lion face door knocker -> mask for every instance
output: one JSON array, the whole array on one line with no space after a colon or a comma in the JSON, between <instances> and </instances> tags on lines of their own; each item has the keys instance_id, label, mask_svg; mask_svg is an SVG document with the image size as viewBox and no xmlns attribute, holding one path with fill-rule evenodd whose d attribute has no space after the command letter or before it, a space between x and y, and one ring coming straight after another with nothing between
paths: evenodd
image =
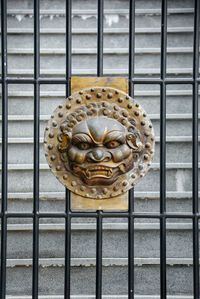
<instances>
[{"instance_id":1,"label":"lion face door knocker","mask_svg":"<svg viewBox=\"0 0 200 299\"><path fill-rule=\"evenodd\" d=\"M58 106L51 117L45 130L44 144L45 150L45 155L50 168L58 180L66 187L73 192L73 199L79 203L74 207L81 207L85 201L89 210L91 208L102 209L102 203L105 203L104 208L110 207L110 203L115 203L119 200L119 205L123 206L124 197L122 196L131 188L146 174L152 160L154 151L154 134L151 122L148 118L145 112L138 103L124 92L110 87L97 87L93 88L88 88L74 93L66 99L64 103Z\"/></svg>"}]
</instances>

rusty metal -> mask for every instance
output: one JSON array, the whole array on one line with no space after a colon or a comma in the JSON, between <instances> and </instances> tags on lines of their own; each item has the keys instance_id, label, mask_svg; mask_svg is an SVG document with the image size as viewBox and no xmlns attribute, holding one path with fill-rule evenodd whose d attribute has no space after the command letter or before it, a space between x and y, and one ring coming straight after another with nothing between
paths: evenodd
<instances>
[{"instance_id":1,"label":"rusty metal","mask_svg":"<svg viewBox=\"0 0 200 299\"><path fill-rule=\"evenodd\" d=\"M112 198L125 193L137 183L146 173L150 166L154 151L154 134L151 121L148 118L146 113L137 102L124 92L114 88L108 87L93 87L77 91L67 98L63 104L59 105L52 115L45 130L44 144L46 157L50 168L60 182L74 193L82 197L88 198L99 199Z\"/></svg>"}]
</instances>

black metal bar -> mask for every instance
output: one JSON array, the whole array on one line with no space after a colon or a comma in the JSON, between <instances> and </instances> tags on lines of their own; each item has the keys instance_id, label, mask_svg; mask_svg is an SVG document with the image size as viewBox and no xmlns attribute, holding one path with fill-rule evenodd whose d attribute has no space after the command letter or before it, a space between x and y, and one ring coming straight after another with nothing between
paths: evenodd
<instances>
[{"instance_id":1,"label":"black metal bar","mask_svg":"<svg viewBox=\"0 0 200 299\"><path fill-rule=\"evenodd\" d=\"M7 0L2 0L1 3L1 44L2 50L1 48L2 54L1 60L2 72L2 180L1 178L2 186L2 194L1 211L2 215L1 222L1 264L0 291L1 299L6 299L6 268L7 246L7 220L6 216L7 206L7 197L8 189L7 191L8 183L8 87L6 83L7 69Z\"/></svg>"},{"instance_id":2,"label":"black metal bar","mask_svg":"<svg viewBox=\"0 0 200 299\"><path fill-rule=\"evenodd\" d=\"M134 189L131 189L129 192L129 208L128 227L128 297L129 299L133 299L134 297L134 220L133 216L134 206Z\"/></svg>"},{"instance_id":3,"label":"black metal bar","mask_svg":"<svg viewBox=\"0 0 200 299\"><path fill-rule=\"evenodd\" d=\"M70 205L70 191L66 189L65 192L65 216L66 214L65 221L65 270L64 291L64 299L70 299L71 287L70 283L71 271L71 226ZM71 64L72 44L72 2L71 0L67 0L66 3L66 97L68 97L71 93L71 76L72 68Z\"/></svg>"},{"instance_id":4,"label":"black metal bar","mask_svg":"<svg viewBox=\"0 0 200 299\"><path fill-rule=\"evenodd\" d=\"M134 220L133 216L134 212L134 188L129 191L128 205L129 209L128 226L128 298L130 299L134 299ZM133 97L134 97L134 88L135 80L134 82L135 70L135 0L129 0L129 72L128 76L129 80L129 95Z\"/></svg>"},{"instance_id":5,"label":"black metal bar","mask_svg":"<svg viewBox=\"0 0 200 299\"><path fill-rule=\"evenodd\" d=\"M98 14L97 19L97 76L102 76L103 74L103 32L104 10L104 0L96 0L98 1L97 14Z\"/></svg>"},{"instance_id":6,"label":"black metal bar","mask_svg":"<svg viewBox=\"0 0 200 299\"><path fill-rule=\"evenodd\" d=\"M199 75L199 27L200 23L199 21L200 15L199 17L200 11L200 4L199 0L195 0L194 3L195 4L194 11L194 30L193 53L193 81L194 79L193 86L193 103L192 110L193 114L192 125L192 149L193 147L192 156L192 166L193 164L192 179L193 184L192 191L193 196L192 207L192 211L194 215L193 222L193 280L194 298L199 298L199 291L200 293L199 286L199 234L198 219L197 214L199 210L198 201L198 142L198 84L197 79Z\"/></svg>"},{"instance_id":7,"label":"black metal bar","mask_svg":"<svg viewBox=\"0 0 200 299\"><path fill-rule=\"evenodd\" d=\"M101 299L102 297L102 218L101 216L102 212L98 210L96 217L96 270L96 297L97 299ZM104 0L97 0L97 53L97 76L103 76L103 39L104 23L103 25L104 19Z\"/></svg>"},{"instance_id":8,"label":"black metal bar","mask_svg":"<svg viewBox=\"0 0 200 299\"><path fill-rule=\"evenodd\" d=\"M96 297L97 299L101 299L102 297L102 228L102 211L98 211L97 214L97 223L96 232L97 230L96 237Z\"/></svg>"},{"instance_id":9,"label":"black metal bar","mask_svg":"<svg viewBox=\"0 0 200 299\"><path fill-rule=\"evenodd\" d=\"M33 190L33 211L34 215L33 220L33 256L32 279L32 299L38 299L38 283L39 261L39 219L38 215L39 209L39 183L40 163L39 159L40 141L40 86L38 82L38 79L40 75L40 0L34 0L34 81L35 79L34 86L34 159L33 164L34 162L33 183L34 181Z\"/></svg>"},{"instance_id":10,"label":"black metal bar","mask_svg":"<svg viewBox=\"0 0 200 299\"><path fill-rule=\"evenodd\" d=\"M135 70L135 0L129 0L129 71L128 75L129 81L129 92L130 96L134 97L134 89L133 82L135 82L134 74Z\"/></svg>"},{"instance_id":11,"label":"black metal bar","mask_svg":"<svg viewBox=\"0 0 200 299\"><path fill-rule=\"evenodd\" d=\"M160 86L160 92L161 92L160 96L161 100L160 105L160 212L161 216L163 216L166 211L166 87L165 83L166 73L167 46L167 0L162 0L161 11L161 55L160 72L160 76L162 80L162 84ZM166 299L167 297L166 263L166 217L162 217L160 219L160 295L162 299Z\"/></svg>"},{"instance_id":12,"label":"black metal bar","mask_svg":"<svg viewBox=\"0 0 200 299\"><path fill-rule=\"evenodd\" d=\"M70 281L71 273L71 226L70 207L70 191L68 190L66 190L66 207L65 230L65 273L64 292L64 298L66 299L70 299L70 294L71 290L70 285L71 285Z\"/></svg>"}]
</instances>

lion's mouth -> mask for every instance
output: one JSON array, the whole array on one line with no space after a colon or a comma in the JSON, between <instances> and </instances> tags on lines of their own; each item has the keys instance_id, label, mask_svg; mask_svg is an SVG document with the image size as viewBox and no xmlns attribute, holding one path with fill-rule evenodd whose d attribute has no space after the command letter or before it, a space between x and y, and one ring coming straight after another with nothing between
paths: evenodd
<instances>
[{"instance_id":1,"label":"lion's mouth","mask_svg":"<svg viewBox=\"0 0 200 299\"><path fill-rule=\"evenodd\" d=\"M111 168L103 166L95 166L93 167L89 167L89 168L85 170L85 174L88 179L91 179L95 177L101 177L108 178L112 177L113 173L113 170Z\"/></svg>"}]
</instances>

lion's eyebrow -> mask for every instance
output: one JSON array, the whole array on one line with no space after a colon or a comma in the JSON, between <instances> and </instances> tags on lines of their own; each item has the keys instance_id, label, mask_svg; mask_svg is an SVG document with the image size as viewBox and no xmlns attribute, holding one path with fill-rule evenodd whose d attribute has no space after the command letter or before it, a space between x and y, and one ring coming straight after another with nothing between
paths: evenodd
<instances>
[{"instance_id":1,"label":"lion's eyebrow","mask_svg":"<svg viewBox=\"0 0 200 299\"><path fill-rule=\"evenodd\" d=\"M107 134L104 139L104 143L106 143L113 140L119 141L123 143L124 141L125 143L125 137L123 133L123 132L115 130L116 131L112 131Z\"/></svg>"},{"instance_id":2,"label":"lion's eyebrow","mask_svg":"<svg viewBox=\"0 0 200 299\"><path fill-rule=\"evenodd\" d=\"M72 141L75 145L76 144L80 142L86 142L91 143L92 141L90 137L88 137L90 136L84 133L78 133L76 134L72 137Z\"/></svg>"}]
</instances>

